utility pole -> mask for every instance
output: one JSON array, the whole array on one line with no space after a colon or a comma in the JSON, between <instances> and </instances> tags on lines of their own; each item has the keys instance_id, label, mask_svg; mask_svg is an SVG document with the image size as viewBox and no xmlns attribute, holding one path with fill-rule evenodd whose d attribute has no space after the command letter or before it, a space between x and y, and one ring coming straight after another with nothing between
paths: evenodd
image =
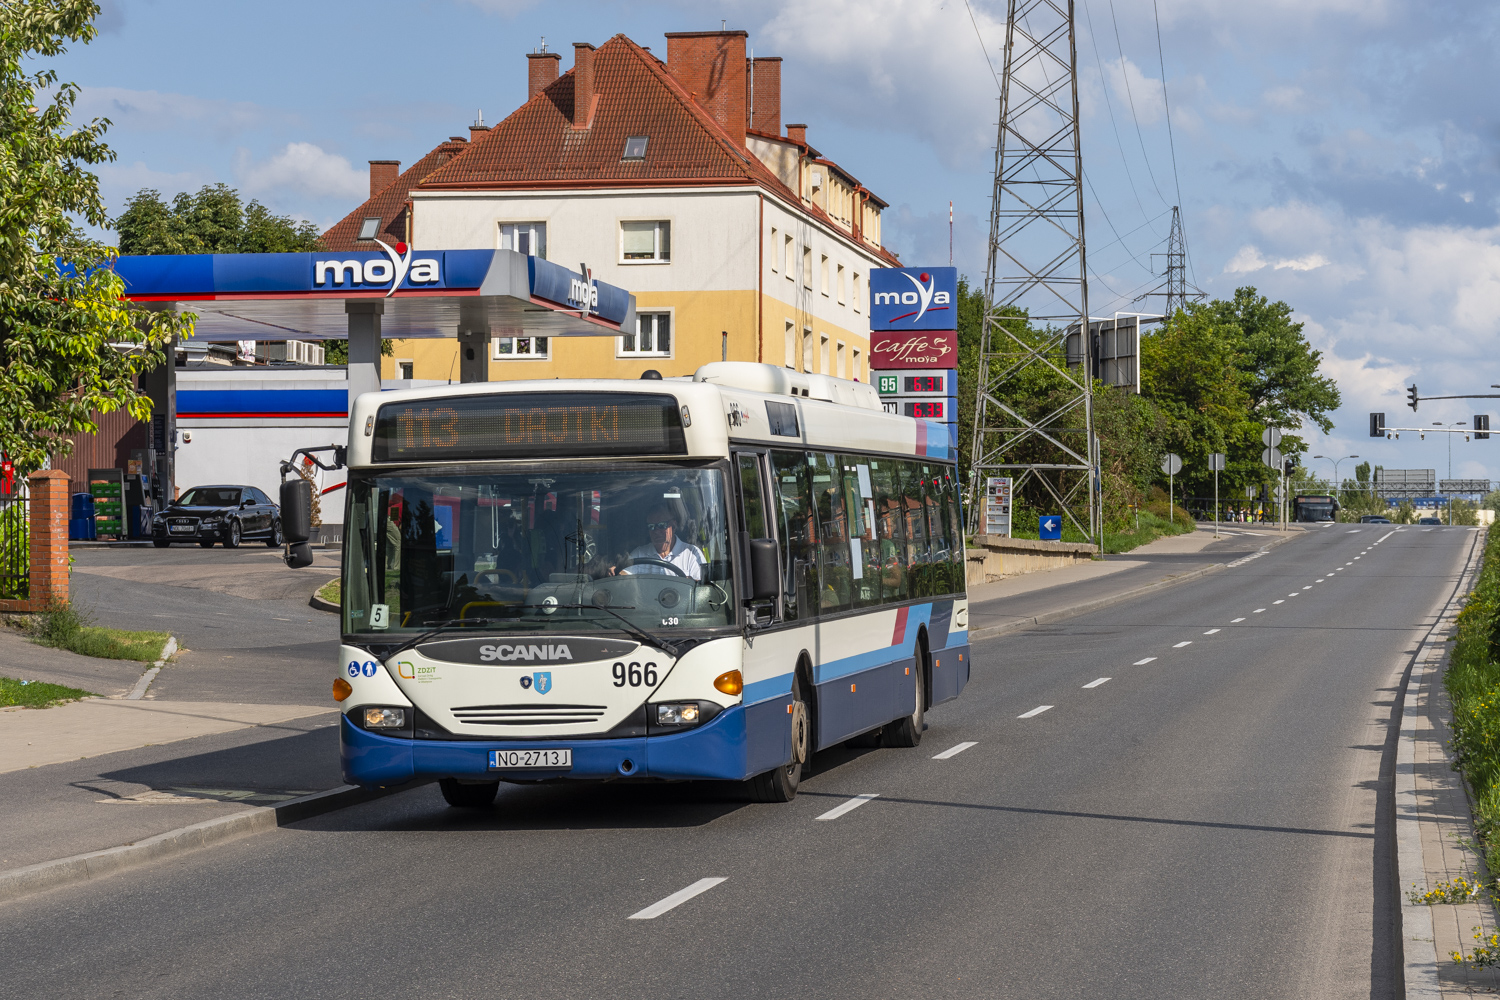
<instances>
[{"instance_id":1,"label":"utility pole","mask_svg":"<svg viewBox=\"0 0 1500 1000\"><path fill-rule=\"evenodd\" d=\"M1098 447L1093 425L1093 361L1089 325L1076 50L1073 0L1008 0L1000 115L996 147L970 480L971 497L976 499L987 475L1014 475L1014 496L1029 493L1033 502L1051 503L1103 552ZM1040 369L1062 385L1059 395L1043 403L1030 392L1027 375ZM1082 348L1077 366L1070 364L1065 344L1071 328L1079 331Z\"/></svg>"},{"instance_id":2,"label":"utility pole","mask_svg":"<svg viewBox=\"0 0 1500 1000\"><path fill-rule=\"evenodd\" d=\"M1138 302L1153 296L1161 296L1165 298L1164 310L1165 322L1170 322L1176 311L1186 305L1188 301L1205 298L1205 294L1187 281L1187 275L1185 234L1182 226L1179 206L1172 206L1172 220L1165 254L1152 254L1152 257L1165 256L1166 264L1163 283L1133 300Z\"/></svg>"}]
</instances>

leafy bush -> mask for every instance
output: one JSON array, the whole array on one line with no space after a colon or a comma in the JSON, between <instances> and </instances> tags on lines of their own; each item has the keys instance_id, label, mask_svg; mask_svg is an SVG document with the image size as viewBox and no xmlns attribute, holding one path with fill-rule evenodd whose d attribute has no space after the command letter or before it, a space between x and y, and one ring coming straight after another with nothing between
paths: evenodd
<instances>
[{"instance_id":1,"label":"leafy bush","mask_svg":"<svg viewBox=\"0 0 1500 1000\"><path fill-rule=\"evenodd\" d=\"M1489 533L1477 585L1457 617L1458 631L1444 683L1452 701L1455 763L1470 785L1475 813L1475 827L1490 872L1500 872L1500 532Z\"/></svg>"},{"instance_id":2,"label":"leafy bush","mask_svg":"<svg viewBox=\"0 0 1500 1000\"><path fill-rule=\"evenodd\" d=\"M29 595L29 524L27 518L27 505L22 502L8 502L0 510L0 571L16 575L0 577L0 599L23 599Z\"/></svg>"}]
</instances>

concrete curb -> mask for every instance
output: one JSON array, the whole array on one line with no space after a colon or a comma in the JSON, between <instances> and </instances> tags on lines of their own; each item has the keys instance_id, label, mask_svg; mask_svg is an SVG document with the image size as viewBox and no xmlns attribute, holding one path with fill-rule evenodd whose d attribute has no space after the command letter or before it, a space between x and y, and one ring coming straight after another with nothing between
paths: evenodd
<instances>
[{"instance_id":1,"label":"concrete curb","mask_svg":"<svg viewBox=\"0 0 1500 1000\"><path fill-rule=\"evenodd\" d=\"M1228 564L1218 563L1150 584L1091 601L1065 607L1040 615L1022 618L1016 621L971 631L968 641L975 642L1031 627L1051 623L1105 608L1144 596L1222 571L1262 555L1298 536L1290 535L1275 539L1263 546L1256 553Z\"/></svg>"},{"instance_id":2,"label":"concrete curb","mask_svg":"<svg viewBox=\"0 0 1500 1000\"><path fill-rule=\"evenodd\" d=\"M380 789L346 785L290 800L273 807L259 807L219 817L151 837L135 843L0 872L0 902L67 885L94 880L134 867L202 848L273 830L279 827L420 786L424 781Z\"/></svg>"},{"instance_id":3,"label":"concrete curb","mask_svg":"<svg viewBox=\"0 0 1500 1000\"><path fill-rule=\"evenodd\" d=\"M161 656L150 668L146 670L129 693L125 696L125 700L141 700L151 684L169 659L176 653L179 647L175 636L170 636L164 644Z\"/></svg>"},{"instance_id":4,"label":"concrete curb","mask_svg":"<svg viewBox=\"0 0 1500 1000\"><path fill-rule=\"evenodd\" d=\"M332 603L322 599L318 596L318 592L331 581L325 581L314 590L309 600L309 606L317 610L331 613L340 614L342 609L340 605Z\"/></svg>"},{"instance_id":5,"label":"concrete curb","mask_svg":"<svg viewBox=\"0 0 1500 1000\"><path fill-rule=\"evenodd\" d=\"M1403 955L1404 995L1408 998L1441 998L1443 991L1438 971L1434 926L1430 906L1410 902L1406 895L1409 886L1428 886L1422 850L1415 762L1415 751L1420 689L1429 671L1436 678L1451 650L1447 638L1453 627L1455 615L1471 589L1484 549L1485 533L1476 536L1456 588L1411 661L1399 726L1394 793L1396 855Z\"/></svg>"}]
</instances>

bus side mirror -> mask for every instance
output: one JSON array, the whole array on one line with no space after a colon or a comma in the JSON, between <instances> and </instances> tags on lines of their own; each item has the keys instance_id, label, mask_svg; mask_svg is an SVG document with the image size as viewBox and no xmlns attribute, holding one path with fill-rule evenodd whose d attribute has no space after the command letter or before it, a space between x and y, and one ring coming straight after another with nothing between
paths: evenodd
<instances>
[{"instance_id":1,"label":"bus side mirror","mask_svg":"<svg viewBox=\"0 0 1500 1000\"><path fill-rule=\"evenodd\" d=\"M774 599L780 593L780 576L777 546L774 540L762 538L749 540L748 552L751 574L750 600Z\"/></svg>"},{"instance_id":2,"label":"bus side mirror","mask_svg":"<svg viewBox=\"0 0 1500 1000\"><path fill-rule=\"evenodd\" d=\"M300 478L282 482L280 486L280 505L283 536L289 544L305 543L310 539L312 531L312 484L306 479Z\"/></svg>"},{"instance_id":3,"label":"bus side mirror","mask_svg":"<svg viewBox=\"0 0 1500 1000\"><path fill-rule=\"evenodd\" d=\"M289 544L284 561L289 568L302 568L312 564L314 558L309 543L304 541Z\"/></svg>"}]
</instances>

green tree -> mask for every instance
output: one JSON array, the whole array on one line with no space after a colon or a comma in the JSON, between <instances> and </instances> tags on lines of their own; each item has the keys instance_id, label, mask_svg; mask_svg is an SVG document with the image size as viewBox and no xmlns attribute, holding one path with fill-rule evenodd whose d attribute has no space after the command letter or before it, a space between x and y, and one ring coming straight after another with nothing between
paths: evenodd
<instances>
[{"instance_id":1,"label":"green tree","mask_svg":"<svg viewBox=\"0 0 1500 1000\"><path fill-rule=\"evenodd\" d=\"M1341 404L1336 381L1318 372L1322 354L1312 349L1302 332L1304 325L1291 321L1292 308L1283 301L1271 302L1253 287L1238 288L1232 300L1214 300L1205 307L1227 329L1237 329L1236 346L1253 417L1265 425L1287 428L1307 420L1328 434L1333 427L1329 414Z\"/></svg>"},{"instance_id":2,"label":"green tree","mask_svg":"<svg viewBox=\"0 0 1500 1000\"><path fill-rule=\"evenodd\" d=\"M244 207L237 191L220 182L205 186L195 195L179 192L168 207L157 189L142 189L130 198L115 225L122 254L152 254L307 252L321 248L320 235L311 222L298 223L287 216L278 216L254 199Z\"/></svg>"},{"instance_id":3,"label":"green tree","mask_svg":"<svg viewBox=\"0 0 1500 1000\"><path fill-rule=\"evenodd\" d=\"M150 400L137 391L138 376L163 362L163 344L192 330L192 318L137 308L122 299L123 283L110 267L114 251L80 232L75 219L103 228L108 216L90 167L116 158L103 139L107 118L76 125L69 120L79 87L59 82L53 69L27 70L35 59L62 55L68 42L92 41L99 7L89 0L32 0L0 5L0 361L6 376L0 380L0 449L24 471L41 467L48 455L69 455L72 435L97 432L94 414L124 408L140 420L150 416Z\"/></svg>"}]
</instances>

